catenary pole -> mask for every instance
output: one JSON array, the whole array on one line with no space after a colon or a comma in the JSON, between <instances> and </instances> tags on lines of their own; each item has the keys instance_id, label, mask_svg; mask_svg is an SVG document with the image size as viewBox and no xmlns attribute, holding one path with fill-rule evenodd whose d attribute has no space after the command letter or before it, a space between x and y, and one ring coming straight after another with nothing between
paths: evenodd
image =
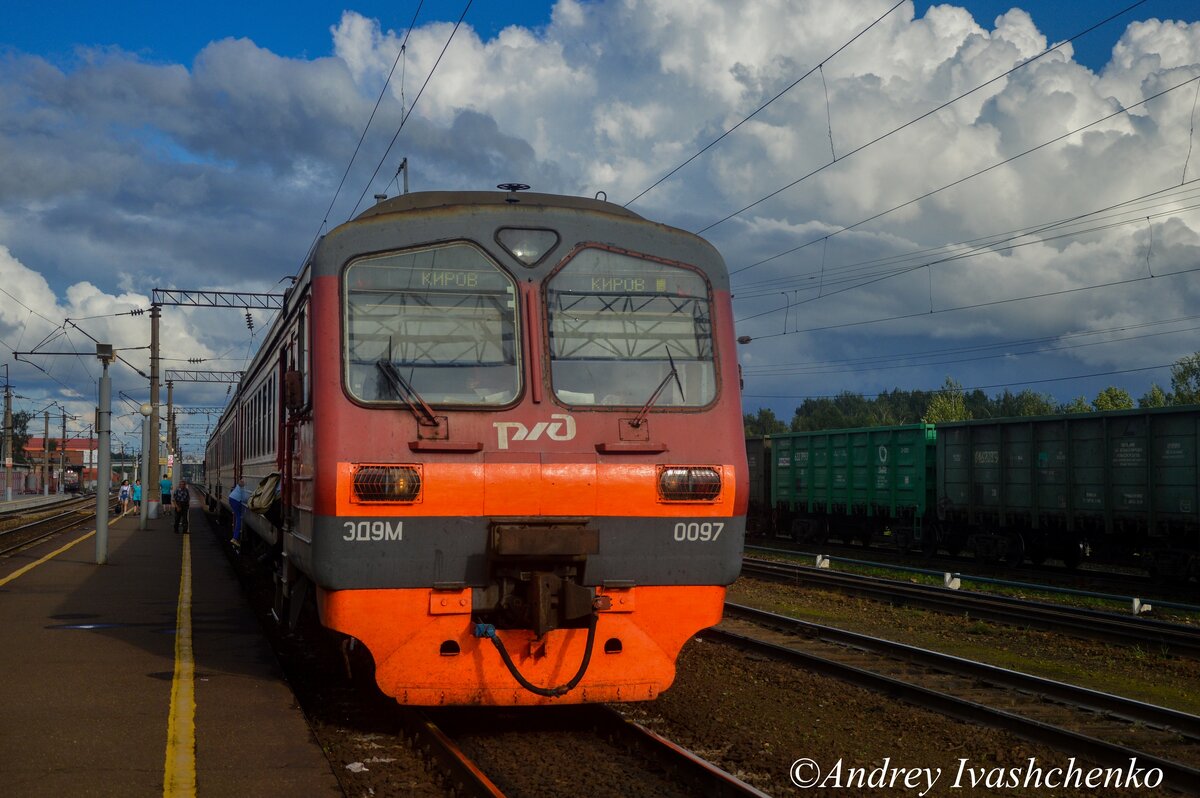
<instances>
[{"instance_id":1,"label":"catenary pole","mask_svg":"<svg viewBox=\"0 0 1200 798\"><path fill-rule=\"evenodd\" d=\"M111 415L111 382L108 369L113 356L112 346L107 344L97 344L97 355L101 361L103 368L99 386L98 429L99 448L96 498L97 506L96 562L101 565L107 562L108 534L108 520L111 483L111 442L110 437Z\"/></svg>"}]
</instances>

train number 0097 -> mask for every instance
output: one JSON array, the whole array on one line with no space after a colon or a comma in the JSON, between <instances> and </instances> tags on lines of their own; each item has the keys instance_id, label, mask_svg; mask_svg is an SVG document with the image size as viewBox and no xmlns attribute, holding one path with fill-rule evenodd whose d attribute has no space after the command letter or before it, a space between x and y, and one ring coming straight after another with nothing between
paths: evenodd
<instances>
[{"instance_id":1,"label":"train number 0097","mask_svg":"<svg viewBox=\"0 0 1200 798\"><path fill-rule=\"evenodd\" d=\"M724 522L680 522L675 524L674 531L674 539L679 542L715 542L724 528Z\"/></svg>"}]
</instances>

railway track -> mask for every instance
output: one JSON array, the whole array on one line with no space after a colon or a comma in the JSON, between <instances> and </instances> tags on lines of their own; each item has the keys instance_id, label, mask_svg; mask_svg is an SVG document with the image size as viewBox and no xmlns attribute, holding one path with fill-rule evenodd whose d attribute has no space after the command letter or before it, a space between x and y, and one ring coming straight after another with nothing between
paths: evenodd
<instances>
[{"instance_id":1,"label":"railway track","mask_svg":"<svg viewBox=\"0 0 1200 798\"><path fill-rule=\"evenodd\" d=\"M935 611L1070 634L1074 636L1124 645L1151 646L1179 655L1200 657L1200 628L1149 619L999 596L837 572L752 558L743 558L742 575L759 579L833 589L890 603L915 606Z\"/></svg>"},{"instance_id":2,"label":"railway track","mask_svg":"<svg viewBox=\"0 0 1200 798\"><path fill-rule=\"evenodd\" d=\"M748 538L747 550L784 551L808 557L816 553L833 558L859 561L868 560L879 567L916 568L943 573L970 572L973 576L1001 580L1044 584L1050 587L1099 593L1137 596L1159 602L1187 602L1196 600L1195 585L1152 579L1143 568L1133 567L1121 569L1086 562L1074 569L1059 565L1020 566L1016 567L981 560L967 556L957 556L940 553L912 552L907 553L892 549L832 542L803 544L786 539L759 537Z\"/></svg>"},{"instance_id":3,"label":"railway track","mask_svg":"<svg viewBox=\"0 0 1200 798\"><path fill-rule=\"evenodd\" d=\"M589 785L586 794L598 787L610 793L628 796L766 796L757 790L701 758L601 705L513 710L465 709L425 710L401 709L406 731L417 747L441 772L452 795L497 797L506 795L578 792L569 785L575 781ZM561 757L561 764L546 760Z\"/></svg>"},{"instance_id":4,"label":"railway track","mask_svg":"<svg viewBox=\"0 0 1200 798\"><path fill-rule=\"evenodd\" d=\"M964 720L1006 730L1032 742L1086 759L1103 767L1126 768L1135 759L1139 768L1160 770L1164 786L1194 794L1200 792L1200 718L1185 713L884 640L830 628L734 604L726 604L726 619L720 626L703 632L701 636L785 661Z\"/></svg>"},{"instance_id":5,"label":"railway track","mask_svg":"<svg viewBox=\"0 0 1200 798\"><path fill-rule=\"evenodd\" d=\"M0 556L10 553L62 531L78 526L83 517L94 514L96 498L89 497L61 502L50 507L42 506L33 509L27 508L22 511L25 515L39 515L39 519L26 523L17 525L0 532ZM119 504L114 496L110 505L110 518L114 518ZM11 519L21 517L14 513L6 516ZM46 517L44 512L54 512Z\"/></svg>"}]
</instances>

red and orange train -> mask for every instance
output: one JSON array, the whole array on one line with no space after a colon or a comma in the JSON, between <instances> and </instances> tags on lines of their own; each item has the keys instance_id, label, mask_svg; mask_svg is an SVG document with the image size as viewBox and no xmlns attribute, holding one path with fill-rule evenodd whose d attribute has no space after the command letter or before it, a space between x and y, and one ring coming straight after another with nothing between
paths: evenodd
<instances>
[{"instance_id":1,"label":"red and orange train","mask_svg":"<svg viewBox=\"0 0 1200 798\"><path fill-rule=\"evenodd\" d=\"M529 193L507 185L499 192L425 192L389 198L327 234L313 251L207 446L205 482L214 502L224 506L237 477L260 489L245 535L275 557L280 612L314 594L321 624L358 640L370 650L380 688L403 703L510 705L648 700L672 684L678 652L692 634L719 621L726 587L739 574L748 487L728 276L718 252L696 235L655 223L607 201Z\"/></svg>"}]
</instances>

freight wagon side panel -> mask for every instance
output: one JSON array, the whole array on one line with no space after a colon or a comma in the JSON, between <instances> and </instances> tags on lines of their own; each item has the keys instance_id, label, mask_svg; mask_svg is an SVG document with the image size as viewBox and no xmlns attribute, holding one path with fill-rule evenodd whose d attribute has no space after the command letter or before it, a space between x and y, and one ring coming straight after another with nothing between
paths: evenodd
<instances>
[{"instance_id":1,"label":"freight wagon side panel","mask_svg":"<svg viewBox=\"0 0 1200 798\"><path fill-rule=\"evenodd\" d=\"M923 514L932 500L935 431L932 425L919 424L870 429L838 430L792 433L770 436L773 453L771 488L772 504L802 513L896 517L901 514Z\"/></svg>"},{"instance_id":2,"label":"freight wagon side panel","mask_svg":"<svg viewBox=\"0 0 1200 798\"><path fill-rule=\"evenodd\" d=\"M1200 411L1178 416L1157 416L1152 419L1151 450L1152 511L1159 522L1151 532L1158 537L1165 536L1165 527L1176 525L1194 530L1200 529L1200 507L1198 503L1198 479L1200 475ZM1194 531L1193 543L1197 536Z\"/></svg>"}]
</instances>

